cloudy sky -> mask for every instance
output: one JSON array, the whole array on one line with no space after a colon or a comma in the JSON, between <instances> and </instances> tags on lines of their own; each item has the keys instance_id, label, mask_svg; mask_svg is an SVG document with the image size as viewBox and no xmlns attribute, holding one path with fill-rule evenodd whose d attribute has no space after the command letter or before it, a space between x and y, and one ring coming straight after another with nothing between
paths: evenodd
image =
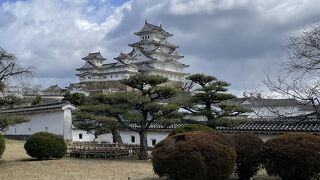
<instances>
[{"instance_id":1,"label":"cloudy sky","mask_svg":"<svg viewBox=\"0 0 320 180\"><path fill-rule=\"evenodd\" d=\"M0 46L17 56L18 60L21 64L32 66L36 68L36 75L34 83L41 84L44 88L52 84L58 84L63 87L72 82L78 82L75 73L75 69L82 66L84 62L80 59L90 52L99 51L110 61L121 52L127 52L131 50L126 44L138 41L132 33L140 30L146 19L153 24L162 24L164 29L174 34L170 41L174 44L181 46L178 50L185 57L182 62L190 65L187 71L191 73L203 73L210 74L231 83L231 91L239 96L245 90L264 89L262 81L266 78L266 74L275 75L279 69L280 64L286 60L285 46L289 37L295 34L303 28L320 21L320 0L134 0L130 1L122 0L24 0L20 1L8 0L0 0Z\"/></svg>"}]
</instances>

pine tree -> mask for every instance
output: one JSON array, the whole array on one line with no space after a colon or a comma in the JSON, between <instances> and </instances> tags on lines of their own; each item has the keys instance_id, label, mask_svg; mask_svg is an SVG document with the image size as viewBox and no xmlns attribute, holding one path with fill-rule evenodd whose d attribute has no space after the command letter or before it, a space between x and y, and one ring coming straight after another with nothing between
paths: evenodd
<instances>
[{"instance_id":1,"label":"pine tree","mask_svg":"<svg viewBox=\"0 0 320 180\"><path fill-rule=\"evenodd\" d=\"M248 111L248 109L235 104L229 101L237 97L227 92L230 85L229 83L219 80L215 77L207 75L201 74L193 74L186 78L191 81L191 82L194 87L192 90L183 92L181 98L182 109L183 108L195 115L201 115L206 116L209 126L214 126L217 120L225 117L236 116L240 114Z\"/></svg>"},{"instance_id":2,"label":"pine tree","mask_svg":"<svg viewBox=\"0 0 320 180\"><path fill-rule=\"evenodd\" d=\"M146 159L148 155L147 148L147 131L153 123L160 123L166 125L179 121L181 117L177 111L179 106L172 98L177 94L177 90L173 87L164 83L168 82L167 78L153 75L149 75L137 74L139 75L134 75L120 82L132 89L132 91L124 92L119 92L112 94L102 94L98 95L93 98L93 103L89 103L88 105L80 106L82 112L90 113L91 115L108 118L115 118L122 128L128 129L138 133L140 137L140 148L139 159ZM92 117L87 119L96 119Z\"/></svg>"}]
</instances>

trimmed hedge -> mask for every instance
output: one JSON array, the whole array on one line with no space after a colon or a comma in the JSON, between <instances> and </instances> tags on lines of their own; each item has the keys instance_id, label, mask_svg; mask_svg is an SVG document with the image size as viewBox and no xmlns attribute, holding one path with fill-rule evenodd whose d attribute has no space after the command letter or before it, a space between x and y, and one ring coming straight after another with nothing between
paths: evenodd
<instances>
[{"instance_id":1,"label":"trimmed hedge","mask_svg":"<svg viewBox=\"0 0 320 180\"><path fill-rule=\"evenodd\" d=\"M263 142L260 138L255 135L251 134L236 134L232 136L236 147L237 158L236 161L236 167L235 172L239 177L241 179L248 179L256 174L263 160L262 155L262 148Z\"/></svg>"},{"instance_id":2,"label":"trimmed hedge","mask_svg":"<svg viewBox=\"0 0 320 180\"><path fill-rule=\"evenodd\" d=\"M196 131L211 132L212 132L215 130L211 128L203 125L197 124L188 124L190 125L186 125L176 129L175 130L170 132L169 136L175 135L181 133Z\"/></svg>"},{"instance_id":3,"label":"trimmed hedge","mask_svg":"<svg viewBox=\"0 0 320 180\"><path fill-rule=\"evenodd\" d=\"M152 153L152 160L154 172L161 177L165 176L172 179L195 180L199 179L204 180L226 180L232 174L236 157L235 149L229 141L225 140L225 136L217 134L205 132L196 131L192 132L183 133L168 137L156 145Z\"/></svg>"},{"instance_id":4,"label":"trimmed hedge","mask_svg":"<svg viewBox=\"0 0 320 180\"><path fill-rule=\"evenodd\" d=\"M40 160L47 159L51 159L53 158L58 159L62 158L65 154L66 150L66 145L64 140L61 136L46 132L40 132L32 135L26 142L24 146L25 149L28 155L29 155Z\"/></svg>"},{"instance_id":5,"label":"trimmed hedge","mask_svg":"<svg viewBox=\"0 0 320 180\"><path fill-rule=\"evenodd\" d=\"M0 158L1 158L4 152L5 148L5 141L2 135L0 133Z\"/></svg>"},{"instance_id":6,"label":"trimmed hedge","mask_svg":"<svg viewBox=\"0 0 320 180\"><path fill-rule=\"evenodd\" d=\"M320 138L314 135L304 134L285 134L287 135L282 135L269 140L263 145L264 158L264 164L269 175L278 175L284 180L302 179L306 180L310 179L317 174L320 173Z\"/></svg>"}]
</instances>

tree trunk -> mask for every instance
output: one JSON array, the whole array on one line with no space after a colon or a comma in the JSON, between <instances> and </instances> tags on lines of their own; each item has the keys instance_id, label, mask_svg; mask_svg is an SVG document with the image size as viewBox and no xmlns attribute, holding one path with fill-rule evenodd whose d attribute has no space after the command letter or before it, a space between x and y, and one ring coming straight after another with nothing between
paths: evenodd
<instances>
[{"instance_id":1,"label":"tree trunk","mask_svg":"<svg viewBox=\"0 0 320 180\"><path fill-rule=\"evenodd\" d=\"M117 129L112 129L113 143L123 144L123 142L119 132Z\"/></svg>"},{"instance_id":2,"label":"tree trunk","mask_svg":"<svg viewBox=\"0 0 320 180\"><path fill-rule=\"evenodd\" d=\"M140 145L139 156L139 160L146 160L148 157L147 141L147 131L144 129L139 132L140 140Z\"/></svg>"}]
</instances>

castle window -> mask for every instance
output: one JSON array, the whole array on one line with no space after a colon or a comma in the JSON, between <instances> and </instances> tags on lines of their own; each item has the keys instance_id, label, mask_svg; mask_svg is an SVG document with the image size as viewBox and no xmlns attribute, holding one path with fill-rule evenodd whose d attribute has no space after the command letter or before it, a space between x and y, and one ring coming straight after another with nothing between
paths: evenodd
<instances>
[{"instance_id":1,"label":"castle window","mask_svg":"<svg viewBox=\"0 0 320 180\"><path fill-rule=\"evenodd\" d=\"M135 136L131 136L131 143L135 143Z\"/></svg>"},{"instance_id":2,"label":"castle window","mask_svg":"<svg viewBox=\"0 0 320 180\"><path fill-rule=\"evenodd\" d=\"M82 133L79 133L79 139L82 139L83 137Z\"/></svg>"},{"instance_id":3,"label":"castle window","mask_svg":"<svg viewBox=\"0 0 320 180\"><path fill-rule=\"evenodd\" d=\"M31 132L31 128L28 128L29 132Z\"/></svg>"},{"instance_id":4,"label":"castle window","mask_svg":"<svg viewBox=\"0 0 320 180\"><path fill-rule=\"evenodd\" d=\"M110 77L112 78L114 76L111 75Z\"/></svg>"},{"instance_id":5,"label":"castle window","mask_svg":"<svg viewBox=\"0 0 320 180\"><path fill-rule=\"evenodd\" d=\"M152 145L153 146L157 145L156 144L156 139L151 139Z\"/></svg>"},{"instance_id":6,"label":"castle window","mask_svg":"<svg viewBox=\"0 0 320 180\"><path fill-rule=\"evenodd\" d=\"M148 34L148 38L149 40L149 36Z\"/></svg>"}]
</instances>

